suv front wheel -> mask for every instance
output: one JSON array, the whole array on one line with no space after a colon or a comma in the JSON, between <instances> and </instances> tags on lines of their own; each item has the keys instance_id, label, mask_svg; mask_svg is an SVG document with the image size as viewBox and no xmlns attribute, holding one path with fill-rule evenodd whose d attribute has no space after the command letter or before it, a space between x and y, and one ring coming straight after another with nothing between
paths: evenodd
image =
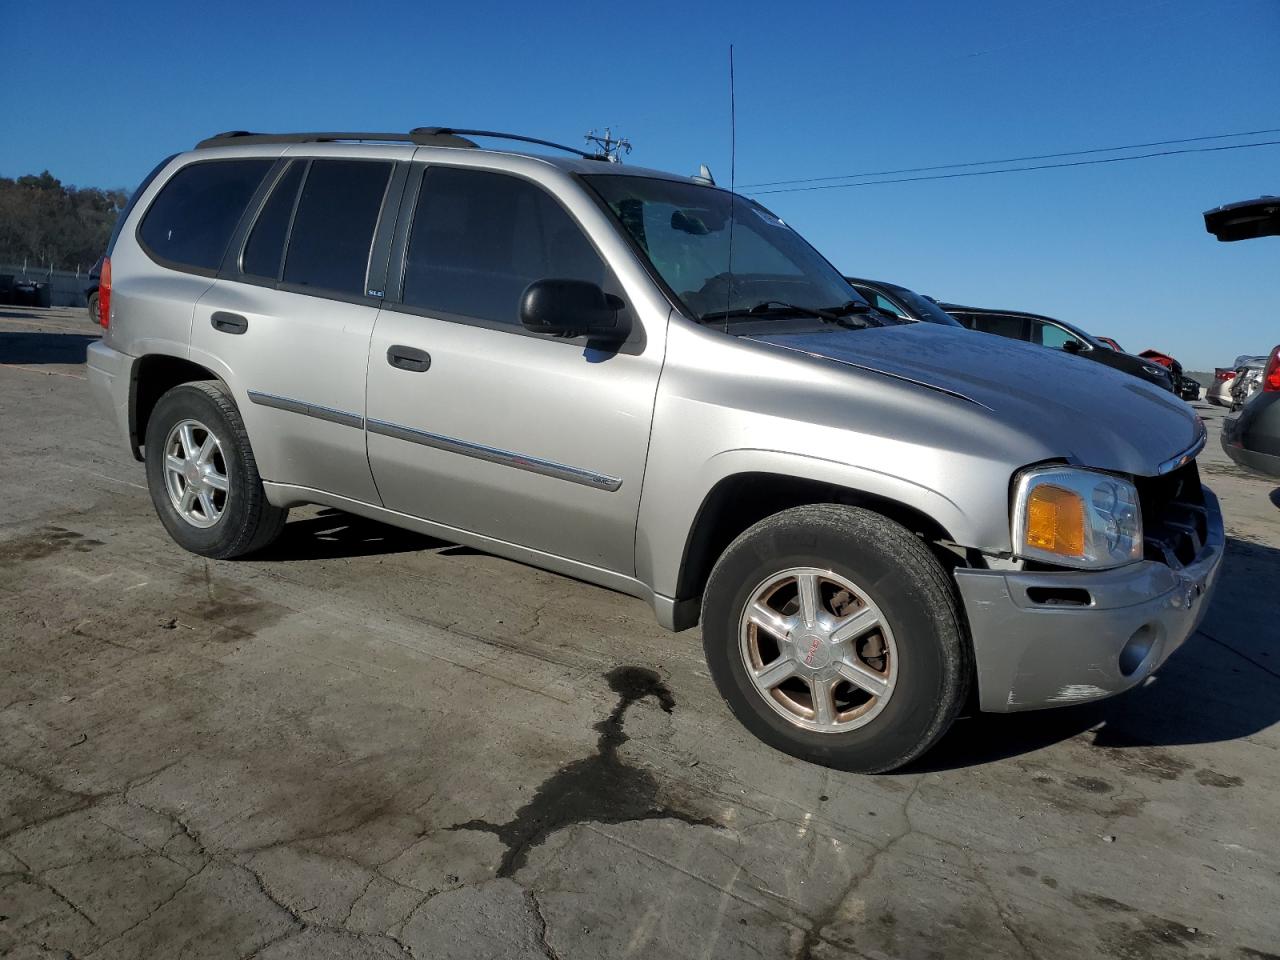
<instances>
[{"instance_id":1,"label":"suv front wheel","mask_svg":"<svg viewBox=\"0 0 1280 960\"><path fill-rule=\"evenodd\" d=\"M147 425L145 441L146 474L151 497L161 521L177 544L194 553L217 559L233 558L262 549L278 536L286 521L287 512L268 503L240 413L225 387L217 382L201 381L179 385L165 393L156 404Z\"/></svg>"},{"instance_id":2,"label":"suv front wheel","mask_svg":"<svg viewBox=\"0 0 1280 960\"><path fill-rule=\"evenodd\" d=\"M785 510L751 527L729 546L713 570L704 595L702 621L705 656L718 689L740 721L761 740L797 757L837 768L868 773L889 771L919 757L946 732L966 699L972 655L946 571L922 541L900 525L869 510L826 503Z\"/></svg>"}]
</instances>

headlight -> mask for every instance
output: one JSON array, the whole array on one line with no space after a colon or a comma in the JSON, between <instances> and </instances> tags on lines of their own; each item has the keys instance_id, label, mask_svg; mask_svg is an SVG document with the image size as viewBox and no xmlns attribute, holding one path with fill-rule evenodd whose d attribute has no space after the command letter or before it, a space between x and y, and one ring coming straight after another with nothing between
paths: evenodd
<instances>
[{"instance_id":1,"label":"headlight","mask_svg":"<svg viewBox=\"0 0 1280 960\"><path fill-rule=\"evenodd\" d=\"M1021 472L1016 479L1012 529L1014 553L1020 557L1087 569L1105 569L1141 559L1144 554L1141 511L1136 489L1131 482L1116 476L1077 468L1050 466L1032 468Z\"/></svg>"}]
</instances>

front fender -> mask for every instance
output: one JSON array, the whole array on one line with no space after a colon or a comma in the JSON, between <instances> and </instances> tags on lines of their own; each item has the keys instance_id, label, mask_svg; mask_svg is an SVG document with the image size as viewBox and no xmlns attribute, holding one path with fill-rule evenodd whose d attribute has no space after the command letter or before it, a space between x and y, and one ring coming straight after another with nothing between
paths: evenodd
<instances>
[{"instance_id":1,"label":"front fender","mask_svg":"<svg viewBox=\"0 0 1280 960\"><path fill-rule=\"evenodd\" d=\"M715 489L725 480L744 474L771 474L834 486L872 497L892 501L924 514L947 531L955 542L996 553L1008 547L1008 527L1002 510L995 525L970 513L944 493L915 481L868 467L779 450L742 448L717 452L694 470L663 471L651 463L640 508L636 548L637 576L662 596L677 598L681 567L702 508Z\"/></svg>"}]
</instances>

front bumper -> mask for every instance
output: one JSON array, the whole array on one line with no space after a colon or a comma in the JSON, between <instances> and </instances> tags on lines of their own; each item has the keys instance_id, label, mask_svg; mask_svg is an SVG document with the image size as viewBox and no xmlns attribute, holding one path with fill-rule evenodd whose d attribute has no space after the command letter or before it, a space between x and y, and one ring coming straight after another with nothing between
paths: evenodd
<instances>
[{"instance_id":1,"label":"front bumper","mask_svg":"<svg viewBox=\"0 0 1280 960\"><path fill-rule=\"evenodd\" d=\"M1140 683L1195 631L1206 609L1224 557L1225 541L1223 522L1216 496L1204 490L1208 535L1194 562L1178 569L1157 561L1141 561L1114 570L1032 572L960 569L955 572L973 638L980 708L988 712L1009 712L1072 704L1113 696Z\"/></svg>"},{"instance_id":2,"label":"front bumper","mask_svg":"<svg viewBox=\"0 0 1280 960\"><path fill-rule=\"evenodd\" d=\"M114 349L99 340L90 344L87 349L86 365L89 382L100 402L110 413L117 426L118 433L130 449L134 449L131 427L130 407L132 390L133 367L137 359Z\"/></svg>"}]
</instances>

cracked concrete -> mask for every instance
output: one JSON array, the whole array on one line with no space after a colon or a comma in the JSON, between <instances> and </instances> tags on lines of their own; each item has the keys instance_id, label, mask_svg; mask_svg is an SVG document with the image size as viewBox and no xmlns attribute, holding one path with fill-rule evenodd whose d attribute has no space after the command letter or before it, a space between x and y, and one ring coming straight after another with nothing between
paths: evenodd
<instances>
[{"instance_id":1,"label":"cracked concrete","mask_svg":"<svg viewBox=\"0 0 1280 960\"><path fill-rule=\"evenodd\" d=\"M0 342L0 574L0 955L17 958L552 958L1032 958L1275 958L1280 947L1280 834L1276 829L1280 703L1280 515L1273 485L1228 468L1215 443L1219 413L1205 409L1212 436L1203 471L1223 502L1233 539L1221 587L1202 630L1147 686L1118 701L1044 714L964 719L924 761L897 776L861 777L823 770L768 751L738 727L714 694L694 633L664 634L640 602L533 569L323 510L297 510L280 545L252 562L207 562L176 549L153 516L141 474L94 407L79 364L7 365ZM93 330L69 311L27 311L0 326L55 338Z\"/></svg>"}]
</instances>

